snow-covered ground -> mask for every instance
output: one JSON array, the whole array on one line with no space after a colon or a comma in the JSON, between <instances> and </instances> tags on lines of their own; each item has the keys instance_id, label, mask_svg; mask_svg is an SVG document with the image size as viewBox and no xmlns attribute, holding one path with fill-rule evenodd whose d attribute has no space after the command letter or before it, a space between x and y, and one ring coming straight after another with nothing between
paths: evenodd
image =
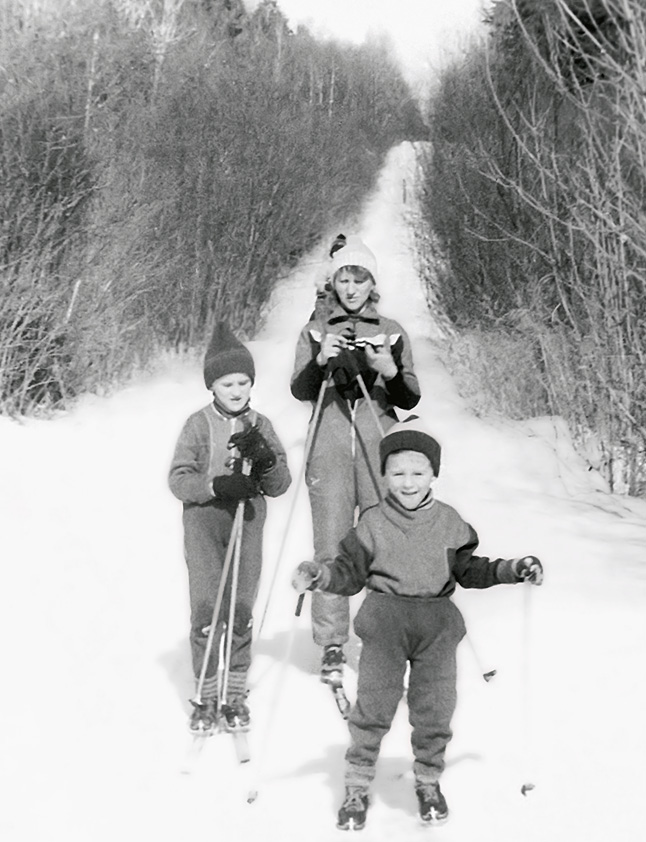
<instances>
[{"instance_id":1,"label":"snow-covered ground","mask_svg":"<svg viewBox=\"0 0 646 842\"><path fill-rule=\"evenodd\" d=\"M288 394L296 335L312 309L314 267L310 259L278 288L264 330L251 345L259 369L252 402L272 419L288 450L295 483L283 498L270 502L263 581L256 620L266 617L256 643L250 702L255 724L250 739L255 763L239 768L228 735L213 737L191 777L181 773L189 741L185 725L193 687L189 664L187 583L182 554L181 507L167 489L166 476L175 441L186 415L208 402L199 363L164 361L158 370L109 398L86 398L72 413L52 421L0 422L0 554L2 561L0 620L3 686L0 709L0 836L8 842L106 842L204 840L330 840L344 835L333 826L341 797L346 730L330 695L317 679L318 652L311 642L307 610L297 619L289 579L294 565L311 555L311 530L305 486L299 479L308 412ZM444 461L436 495L456 506L481 534L481 552L495 556L540 555L547 571L543 588L501 586L487 591L459 591L457 598L470 632L459 652L459 700L443 786L453 815L442 829L421 828L416 819L406 707L403 703L384 743L368 823L360 837L366 841L430 837L447 842L608 842L637 842L646 838L643 803L646 689L646 503L610 495L573 452L566 430L555 418L522 423L485 423L471 415L432 351L438 334L416 276L404 217L415 209L404 202L403 179L412 180L412 147L404 145L392 151L373 199L366 207L361 232L380 260L381 311L400 320L410 333L424 398L418 410L443 444ZM349 694L355 694L357 642L350 647ZM269 603L268 593L277 561L280 565ZM485 683L481 673L496 668L496 678ZM536 787L523 797L520 787L528 782Z\"/></svg>"}]
</instances>

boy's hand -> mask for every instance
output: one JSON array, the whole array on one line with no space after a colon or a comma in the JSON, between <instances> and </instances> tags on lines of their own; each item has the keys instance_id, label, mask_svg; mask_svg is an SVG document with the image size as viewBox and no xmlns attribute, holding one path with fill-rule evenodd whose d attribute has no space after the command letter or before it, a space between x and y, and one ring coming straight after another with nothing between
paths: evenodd
<instances>
[{"instance_id":1,"label":"boy's hand","mask_svg":"<svg viewBox=\"0 0 646 842\"><path fill-rule=\"evenodd\" d=\"M261 475L272 468L276 463L276 455L256 425L252 425L246 429L233 434L230 438L228 444L229 449L237 448L242 458L247 459L252 463L252 474Z\"/></svg>"},{"instance_id":2,"label":"boy's hand","mask_svg":"<svg viewBox=\"0 0 646 842\"><path fill-rule=\"evenodd\" d=\"M526 556L519 559L514 559L512 566L513 571L519 581L527 581L531 584L537 585L541 585L544 577L544 573L542 565L539 559L534 556Z\"/></svg>"},{"instance_id":3,"label":"boy's hand","mask_svg":"<svg viewBox=\"0 0 646 842\"><path fill-rule=\"evenodd\" d=\"M212 488L215 498L227 501L239 501L249 499L256 496L260 493L257 481L251 477L240 473L216 476L212 482Z\"/></svg>"},{"instance_id":4,"label":"boy's hand","mask_svg":"<svg viewBox=\"0 0 646 842\"><path fill-rule=\"evenodd\" d=\"M371 369L381 375L384 380L390 380L395 377L398 371L397 366L392 355L389 336L385 334L383 344L378 346L368 342L365 347L365 353L367 362Z\"/></svg>"},{"instance_id":5,"label":"boy's hand","mask_svg":"<svg viewBox=\"0 0 646 842\"><path fill-rule=\"evenodd\" d=\"M321 576L322 569L320 563L309 561L305 561L301 563L293 574L292 583L293 588L299 593L303 593L308 590L314 590Z\"/></svg>"}]
</instances>

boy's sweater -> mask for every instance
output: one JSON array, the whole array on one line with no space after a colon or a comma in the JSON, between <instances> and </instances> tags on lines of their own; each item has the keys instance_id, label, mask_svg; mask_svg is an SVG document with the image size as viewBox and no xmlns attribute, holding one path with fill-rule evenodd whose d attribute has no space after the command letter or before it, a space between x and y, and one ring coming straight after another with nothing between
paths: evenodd
<instances>
[{"instance_id":1,"label":"boy's sweater","mask_svg":"<svg viewBox=\"0 0 646 842\"><path fill-rule=\"evenodd\" d=\"M230 436L250 424L256 424L276 456L276 464L262 476L260 492L271 497L277 497L286 491L292 481L288 467L285 452L269 420L263 415L249 408L234 418L224 417L212 403L188 417L177 442L169 476L169 485L173 494L186 505L198 505L208 503L214 500L211 484L215 476L233 473L228 460L237 453L227 448Z\"/></svg>"},{"instance_id":2,"label":"boy's sweater","mask_svg":"<svg viewBox=\"0 0 646 842\"><path fill-rule=\"evenodd\" d=\"M357 593L364 587L377 592L422 598L451 596L457 583L466 588L486 588L497 584L517 582L511 561L474 556L479 541L475 530L449 505L433 499L429 506L412 511L405 509L389 494L382 503L364 512L356 528L351 530L341 543L339 556L325 563L318 586L321 590L349 596Z\"/></svg>"}]
</instances>

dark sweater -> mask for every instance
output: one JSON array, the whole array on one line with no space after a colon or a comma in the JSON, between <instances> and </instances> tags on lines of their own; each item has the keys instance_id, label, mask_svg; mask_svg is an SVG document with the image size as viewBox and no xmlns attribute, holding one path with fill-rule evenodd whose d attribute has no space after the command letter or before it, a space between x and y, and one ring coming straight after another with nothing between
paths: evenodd
<instances>
[{"instance_id":1,"label":"dark sweater","mask_svg":"<svg viewBox=\"0 0 646 842\"><path fill-rule=\"evenodd\" d=\"M428 506L412 511L405 509L389 494L382 503L364 512L357 526L348 533L341 543L338 557L326 561L319 583L320 590L349 596L357 593L364 587L377 592L425 598L451 596L457 583L466 588L486 588L497 584L517 582L509 560L487 558L473 555L479 543L475 530L449 505L435 500Z\"/></svg>"}]
</instances>

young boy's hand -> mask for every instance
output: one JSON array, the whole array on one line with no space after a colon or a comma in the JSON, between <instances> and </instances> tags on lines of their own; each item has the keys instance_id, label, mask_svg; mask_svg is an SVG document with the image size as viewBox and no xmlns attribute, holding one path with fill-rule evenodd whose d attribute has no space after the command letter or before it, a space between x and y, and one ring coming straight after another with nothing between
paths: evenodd
<instances>
[{"instance_id":1,"label":"young boy's hand","mask_svg":"<svg viewBox=\"0 0 646 842\"><path fill-rule=\"evenodd\" d=\"M239 501L249 499L258 495L259 491L258 482L251 477L240 473L216 476L212 482L212 488L214 496L218 499L229 501Z\"/></svg>"},{"instance_id":2,"label":"young boy's hand","mask_svg":"<svg viewBox=\"0 0 646 842\"><path fill-rule=\"evenodd\" d=\"M293 574L292 583L293 588L300 594L308 590L314 590L320 578L323 569L319 563L310 561L306 561L301 563Z\"/></svg>"},{"instance_id":3,"label":"young boy's hand","mask_svg":"<svg viewBox=\"0 0 646 842\"><path fill-rule=\"evenodd\" d=\"M256 476L260 476L276 465L276 455L256 425L252 425L245 430L234 433L230 438L228 444L229 449L237 448L242 458L247 459L252 463L252 473Z\"/></svg>"},{"instance_id":4,"label":"young boy's hand","mask_svg":"<svg viewBox=\"0 0 646 842\"><path fill-rule=\"evenodd\" d=\"M514 559L512 566L513 571L519 581L526 581L535 585L541 585L544 577L544 573L542 565L539 559L534 556L526 556L519 559Z\"/></svg>"}]
</instances>

